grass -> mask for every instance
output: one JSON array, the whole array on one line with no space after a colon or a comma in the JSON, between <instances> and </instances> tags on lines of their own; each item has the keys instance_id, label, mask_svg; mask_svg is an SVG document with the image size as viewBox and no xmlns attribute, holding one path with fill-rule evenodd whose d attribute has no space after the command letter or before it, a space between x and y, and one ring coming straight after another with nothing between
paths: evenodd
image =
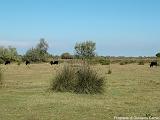
<instances>
[{"instance_id":1,"label":"grass","mask_svg":"<svg viewBox=\"0 0 160 120\"><path fill-rule=\"evenodd\" d=\"M3 73L1 67L0 69L0 88L2 88L3 82Z\"/></svg>"},{"instance_id":2,"label":"grass","mask_svg":"<svg viewBox=\"0 0 160 120\"><path fill-rule=\"evenodd\" d=\"M50 83L57 70L63 66L61 65L50 66L49 64L32 64L28 67L23 64L19 66L15 64L12 64L7 66L1 65L3 69L3 74L5 82L4 87L0 91L0 120L60 120L58 119L65 120L113 120L114 116L146 116L146 114L150 114L153 116L160 116L160 73L160 67L149 68L149 65L146 64L142 66L135 64L128 64L124 66L117 64L112 64L112 74L107 74L108 70L108 65L99 65L93 66L93 69L97 70L102 76L107 77L105 93L101 95L87 95L83 94L61 93L54 93L48 91Z\"/></svg>"}]
</instances>

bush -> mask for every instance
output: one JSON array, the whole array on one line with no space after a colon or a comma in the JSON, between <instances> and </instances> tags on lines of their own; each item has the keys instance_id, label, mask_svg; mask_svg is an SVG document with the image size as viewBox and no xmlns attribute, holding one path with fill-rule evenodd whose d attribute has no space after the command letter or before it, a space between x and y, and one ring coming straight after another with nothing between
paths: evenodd
<instances>
[{"instance_id":1,"label":"bush","mask_svg":"<svg viewBox=\"0 0 160 120\"><path fill-rule=\"evenodd\" d=\"M0 64L3 64L4 62L4 60L0 58Z\"/></svg>"},{"instance_id":2,"label":"bush","mask_svg":"<svg viewBox=\"0 0 160 120\"><path fill-rule=\"evenodd\" d=\"M122 60L120 63L120 65L123 65L135 63L137 62L134 60L128 59L126 60Z\"/></svg>"},{"instance_id":3,"label":"bush","mask_svg":"<svg viewBox=\"0 0 160 120\"><path fill-rule=\"evenodd\" d=\"M120 65L125 65L129 63L126 61L122 61L121 60Z\"/></svg>"},{"instance_id":4,"label":"bush","mask_svg":"<svg viewBox=\"0 0 160 120\"><path fill-rule=\"evenodd\" d=\"M78 93L92 94L101 93L104 91L104 79L103 77L99 77L99 76L96 71L93 71L89 66L85 65L81 66L77 72L77 83L75 88L75 92Z\"/></svg>"},{"instance_id":5,"label":"bush","mask_svg":"<svg viewBox=\"0 0 160 120\"><path fill-rule=\"evenodd\" d=\"M52 83L53 83L51 87L51 88L53 91L66 92L73 91L74 87L75 77L75 72L74 68L73 68L69 66L64 66L60 72L59 70L59 72L56 76Z\"/></svg>"},{"instance_id":6,"label":"bush","mask_svg":"<svg viewBox=\"0 0 160 120\"><path fill-rule=\"evenodd\" d=\"M17 65L21 65L22 61L17 61Z\"/></svg>"},{"instance_id":7,"label":"bush","mask_svg":"<svg viewBox=\"0 0 160 120\"><path fill-rule=\"evenodd\" d=\"M140 61L139 60L138 65L144 65L144 61Z\"/></svg>"},{"instance_id":8,"label":"bush","mask_svg":"<svg viewBox=\"0 0 160 120\"><path fill-rule=\"evenodd\" d=\"M99 76L97 73L98 72L93 71L88 65L83 65L77 68L74 68L68 65L69 66L64 66L60 72L56 75L55 79L53 79L51 86L51 90L58 92L70 92L90 94L102 93L104 91L104 87L105 83L104 82L104 78Z\"/></svg>"},{"instance_id":9,"label":"bush","mask_svg":"<svg viewBox=\"0 0 160 120\"><path fill-rule=\"evenodd\" d=\"M100 59L99 62L101 65L109 65L110 63L110 61L105 59Z\"/></svg>"},{"instance_id":10,"label":"bush","mask_svg":"<svg viewBox=\"0 0 160 120\"><path fill-rule=\"evenodd\" d=\"M112 72L109 68L108 73L109 74L113 73Z\"/></svg>"},{"instance_id":11,"label":"bush","mask_svg":"<svg viewBox=\"0 0 160 120\"><path fill-rule=\"evenodd\" d=\"M110 64L110 60L104 58L100 58L96 57L98 58L90 59L86 62L88 62L88 64L93 65L99 64L104 65L109 65Z\"/></svg>"}]
</instances>

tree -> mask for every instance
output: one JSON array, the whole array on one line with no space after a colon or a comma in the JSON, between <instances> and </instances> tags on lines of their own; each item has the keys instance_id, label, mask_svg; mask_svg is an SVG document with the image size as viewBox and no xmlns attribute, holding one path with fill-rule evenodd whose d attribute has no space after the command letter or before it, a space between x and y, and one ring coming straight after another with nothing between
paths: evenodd
<instances>
[{"instance_id":1,"label":"tree","mask_svg":"<svg viewBox=\"0 0 160 120\"><path fill-rule=\"evenodd\" d=\"M49 56L49 53L47 52L48 48L49 47L47 41L46 43L45 39L41 38L43 39L40 39L40 41L35 48L32 48L27 51L24 57L24 60L29 60L35 62L45 62Z\"/></svg>"},{"instance_id":2,"label":"tree","mask_svg":"<svg viewBox=\"0 0 160 120\"><path fill-rule=\"evenodd\" d=\"M97 44L91 41L85 41L87 42L77 43L76 44L74 48L75 48L75 55L79 58L91 58L95 56L96 45Z\"/></svg>"},{"instance_id":3,"label":"tree","mask_svg":"<svg viewBox=\"0 0 160 120\"><path fill-rule=\"evenodd\" d=\"M39 44L37 44L36 49L44 54L47 53L48 48L49 46L47 42L46 42L44 38L41 38Z\"/></svg>"},{"instance_id":4,"label":"tree","mask_svg":"<svg viewBox=\"0 0 160 120\"><path fill-rule=\"evenodd\" d=\"M159 57L160 57L160 53L157 53L156 56Z\"/></svg>"},{"instance_id":5,"label":"tree","mask_svg":"<svg viewBox=\"0 0 160 120\"><path fill-rule=\"evenodd\" d=\"M10 46L6 48L4 47L0 47L0 57L1 61L0 59L1 63L2 63L2 62L7 60L16 61L19 59L19 56L17 52L16 48Z\"/></svg>"}]
</instances>

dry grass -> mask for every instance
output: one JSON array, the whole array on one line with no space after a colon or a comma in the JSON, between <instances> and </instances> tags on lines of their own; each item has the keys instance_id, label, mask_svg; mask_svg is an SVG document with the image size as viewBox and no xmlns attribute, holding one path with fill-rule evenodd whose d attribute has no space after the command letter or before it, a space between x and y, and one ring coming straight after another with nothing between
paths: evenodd
<instances>
[{"instance_id":1,"label":"dry grass","mask_svg":"<svg viewBox=\"0 0 160 120\"><path fill-rule=\"evenodd\" d=\"M50 93L47 91L49 87L51 79L54 77L56 72L62 65L51 66L48 64L31 64L29 68L23 64L19 66L15 64L12 64L7 66L1 65L4 72L4 79L5 83L4 88L0 89L0 120L60 120L85 120L113 120L113 116L145 116L146 114L150 114L153 116L160 116L160 67L150 68L147 64L140 66L141 65L132 64L121 66L123 65L115 64L111 65L112 74L107 74L109 66L102 65L104 66L98 65L92 67L102 76L107 77L105 93L102 95L83 95L68 93Z\"/></svg>"}]
</instances>

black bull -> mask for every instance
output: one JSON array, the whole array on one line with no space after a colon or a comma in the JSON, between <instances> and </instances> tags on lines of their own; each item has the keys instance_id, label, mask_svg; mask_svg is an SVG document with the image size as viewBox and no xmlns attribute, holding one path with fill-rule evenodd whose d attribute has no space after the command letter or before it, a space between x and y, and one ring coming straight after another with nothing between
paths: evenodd
<instances>
[{"instance_id":1,"label":"black bull","mask_svg":"<svg viewBox=\"0 0 160 120\"><path fill-rule=\"evenodd\" d=\"M28 65L30 64L30 61L26 61L25 64Z\"/></svg>"},{"instance_id":2,"label":"black bull","mask_svg":"<svg viewBox=\"0 0 160 120\"><path fill-rule=\"evenodd\" d=\"M12 63L11 62L7 60L6 62L5 60L5 65Z\"/></svg>"},{"instance_id":3,"label":"black bull","mask_svg":"<svg viewBox=\"0 0 160 120\"><path fill-rule=\"evenodd\" d=\"M51 61L50 62L51 65L56 64L58 64L58 61L53 61L55 62Z\"/></svg>"},{"instance_id":4,"label":"black bull","mask_svg":"<svg viewBox=\"0 0 160 120\"><path fill-rule=\"evenodd\" d=\"M156 61L154 63L154 61L150 63L150 67L157 66L158 65Z\"/></svg>"}]
</instances>

